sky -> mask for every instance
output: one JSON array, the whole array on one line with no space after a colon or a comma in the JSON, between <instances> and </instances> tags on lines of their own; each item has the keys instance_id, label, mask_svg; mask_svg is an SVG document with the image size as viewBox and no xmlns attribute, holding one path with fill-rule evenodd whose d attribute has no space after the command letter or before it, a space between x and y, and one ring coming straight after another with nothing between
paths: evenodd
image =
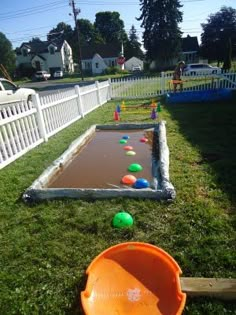
<instances>
[{"instance_id":1,"label":"sky","mask_svg":"<svg viewBox=\"0 0 236 315\"><path fill-rule=\"evenodd\" d=\"M4 33L6 37L10 40L14 48L19 47L22 42L27 42L34 37L38 37L42 40L46 40L47 33L59 23L64 22L71 25L74 29L74 24L73 17L69 15L72 11L69 5L69 0L1 0L0 23L0 32ZM141 23L135 19L140 16L140 9L139 0L75 0L76 7L81 9L79 18L90 20L93 24L97 12L108 11L116 11L120 13L120 17L124 22L127 34L133 24L136 28L140 41L142 40L142 32ZM236 0L182 0L183 23L180 26L184 36L197 36L200 44L200 35L202 31L201 23L205 23L208 16L219 11L222 6L229 6L236 9Z\"/></svg>"}]
</instances>

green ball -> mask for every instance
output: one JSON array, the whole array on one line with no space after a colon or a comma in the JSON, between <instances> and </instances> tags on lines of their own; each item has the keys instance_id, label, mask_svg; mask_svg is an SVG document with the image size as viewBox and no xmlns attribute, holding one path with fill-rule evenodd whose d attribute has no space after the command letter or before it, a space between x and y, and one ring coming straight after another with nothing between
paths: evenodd
<instances>
[{"instance_id":1,"label":"green ball","mask_svg":"<svg viewBox=\"0 0 236 315\"><path fill-rule=\"evenodd\" d=\"M126 144L128 142L126 141L128 140L123 139L119 140L119 143L122 144Z\"/></svg>"},{"instance_id":2,"label":"green ball","mask_svg":"<svg viewBox=\"0 0 236 315\"><path fill-rule=\"evenodd\" d=\"M131 215L129 213L125 212L118 212L114 217L112 223L113 226L117 228L121 228L131 226L133 225L133 219Z\"/></svg>"},{"instance_id":3,"label":"green ball","mask_svg":"<svg viewBox=\"0 0 236 315\"><path fill-rule=\"evenodd\" d=\"M134 172L142 171L143 169L143 168L140 164L134 163L132 164L128 167L128 169L129 171Z\"/></svg>"}]
</instances>

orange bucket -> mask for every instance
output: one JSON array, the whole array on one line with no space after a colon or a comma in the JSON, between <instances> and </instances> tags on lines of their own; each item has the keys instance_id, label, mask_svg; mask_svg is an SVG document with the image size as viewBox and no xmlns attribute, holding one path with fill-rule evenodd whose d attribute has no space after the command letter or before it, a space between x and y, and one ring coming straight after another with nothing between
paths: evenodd
<instances>
[{"instance_id":1,"label":"orange bucket","mask_svg":"<svg viewBox=\"0 0 236 315\"><path fill-rule=\"evenodd\" d=\"M181 315L186 301L186 294L182 293L181 289L179 276L182 272L180 268L173 258L163 250L150 244L135 242L128 242L119 244L109 248L96 257L89 266L86 272L88 276L85 291L81 292L82 305L86 315L161 315Z\"/></svg>"}]
</instances>

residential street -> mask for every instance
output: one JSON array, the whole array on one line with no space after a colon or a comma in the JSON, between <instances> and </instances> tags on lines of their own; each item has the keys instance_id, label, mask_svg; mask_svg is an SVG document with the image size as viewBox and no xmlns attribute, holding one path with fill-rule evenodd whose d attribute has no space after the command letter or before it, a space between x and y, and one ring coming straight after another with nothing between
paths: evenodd
<instances>
[{"instance_id":1,"label":"residential street","mask_svg":"<svg viewBox=\"0 0 236 315\"><path fill-rule=\"evenodd\" d=\"M33 82L27 83L20 85L21 87L30 88L34 89L39 92L40 95L49 95L54 93L58 91L59 90L70 89L74 87L77 83L80 87L81 86L89 85L95 83L92 81L86 81L75 83L77 82L71 83L61 83L57 81L58 82L51 80L47 81L43 81Z\"/></svg>"}]
</instances>

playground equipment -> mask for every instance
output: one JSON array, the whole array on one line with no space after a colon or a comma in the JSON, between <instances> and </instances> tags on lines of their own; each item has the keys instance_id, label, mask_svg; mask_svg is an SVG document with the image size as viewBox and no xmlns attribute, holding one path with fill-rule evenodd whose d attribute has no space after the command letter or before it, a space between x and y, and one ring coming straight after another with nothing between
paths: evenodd
<instances>
[{"instance_id":1,"label":"playground equipment","mask_svg":"<svg viewBox=\"0 0 236 315\"><path fill-rule=\"evenodd\" d=\"M140 142L144 143L148 142L148 139L145 137L144 137L140 139Z\"/></svg>"},{"instance_id":2,"label":"playground equipment","mask_svg":"<svg viewBox=\"0 0 236 315\"><path fill-rule=\"evenodd\" d=\"M157 107L157 105L155 101L153 99L150 106L152 109L156 109Z\"/></svg>"},{"instance_id":3,"label":"playground equipment","mask_svg":"<svg viewBox=\"0 0 236 315\"><path fill-rule=\"evenodd\" d=\"M129 171L132 172L136 172L144 170L143 169L143 168L140 164L136 163L132 163L134 164L130 164L128 168Z\"/></svg>"},{"instance_id":4,"label":"playground equipment","mask_svg":"<svg viewBox=\"0 0 236 315\"><path fill-rule=\"evenodd\" d=\"M119 114L121 111L120 105L118 104L117 103L116 110Z\"/></svg>"},{"instance_id":5,"label":"playground equipment","mask_svg":"<svg viewBox=\"0 0 236 315\"><path fill-rule=\"evenodd\" d=\"M133 149L133 147L131 146L126 146L122 148L127 151L132 151Z\"/></svg>"},{"instance_id":6,"label":"playground equipment","mask_svg":"<svg viewBox=\"0 0 236 315\"><path fill-rule=\"evenodd\" d=\"M116 110L113 115L115 121L119 121L120 119L120 118L119 114Z\"/></svg>"},{"instance_id":7,"label":"playground equipment","mask_svg":"<svg viewBox=\"0 0 236 315\"><path fill-rule=\"evenodd\" d=\"M233 92L229 89L216 89L212 90L194 91L189 91L178 93L168 93L166 98L166 102L167 104L188 103L195 103L208 102L219 101L228 100L232 99Z\"/></svg>"},{"instance_id":8,"label":"playground equipment","mask_svg":"<svg viewBox=\"0 0 236 315\"><path fill-rule=\"evenodd\" d=\"M124 101L122 101L121 107L121 111L126 111L126 106Z\"/></svg>"},{"instance_id":9,"label":"playground equipment","mask_svg":"<svg viewBox=\"0 0 236 315\"><path fill-rule=\"evenodd\" d=\"M129 314L136 315L181 315L185 305L186 296L181 290L179 275L182 273L180 268L173 258L163 250L150 244L135 242L126 242L109 248L96 257L89 266L87 270L88 278L85 290L81 294L82 305L86 315L95 315L114 314L125 315Z\"/></svg>"},{"instance_id":10,"label":"playground equipment","mask_svg":"<svg viewBox=\"0 0 236 315\"><path fill-rule=\"evenodd\" d=\"M157 118L157 114L155 108L153 108L151 112L151 119L155 120Z\"/></svg>"},{"instance_id":11,"label":"playground equipment","mask_svg":"<svg viewBox=\"0 0 236 315\"><path fill-rule=\"evenodd\" d=\"M146 179L142 178L138 178L135 182L133 186L134 188L139 189L147 188L151 185L149 183Z\"/></svg>"},{"instance_id":12,"label":"playground equipment","mask_svg":"<svg viewBox=\"0 0 236 315\"><path fill-rule=\"evenodd\" d=\"M81 292L82 305L86 315L95 315L114 314L125 315L129 314L136 315L181 315L184 308L186 300L186 295L195 297L204 296L213 297L225 300L236 300L236 279L180 277L182 271L174 259L167 253L161 249L150 244L135 242L127 242L111 247L104 251L93 260L86 271L88 278L85 291Z\"/></svg>"},{"instance_id":13,"label":"playground equipment","mask_svg":"<svg viewBox=\"0 0 236 315\"><path fill-rule=\"evenodd\" d=\"M137 180L135 176L131 175L127 175L123 176L123 177L121 181L123 184L129 185L133 185L136 181Z\"/></svg>"},{"instance_id":14,"label":"playground equipment","mask_svg":"<svg viewBox=\"0 0 236 315\"><path fill-rule=\"evenodd\" d=\"M131 150L132 151L127 151L126 154L128 156L132 156L136 155L136 152L135 152Z\"/></svg>"}]
</instances>

